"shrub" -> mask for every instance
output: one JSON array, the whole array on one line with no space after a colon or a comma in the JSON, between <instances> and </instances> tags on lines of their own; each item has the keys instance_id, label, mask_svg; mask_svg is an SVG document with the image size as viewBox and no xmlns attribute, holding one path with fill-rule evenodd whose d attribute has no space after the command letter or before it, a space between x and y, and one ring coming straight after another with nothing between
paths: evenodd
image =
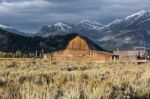
<instances>
[{"instance_id":1,"label":"shrub","mask_svg":"<svg viewBox=\"0 0 150 99\"><path fill-rule=\"evenodd\" d=\"M15 57L20 58L21 58L22 55L21 51L18 50L17 52L16 50Z\"/></svg>"}]
</instances>

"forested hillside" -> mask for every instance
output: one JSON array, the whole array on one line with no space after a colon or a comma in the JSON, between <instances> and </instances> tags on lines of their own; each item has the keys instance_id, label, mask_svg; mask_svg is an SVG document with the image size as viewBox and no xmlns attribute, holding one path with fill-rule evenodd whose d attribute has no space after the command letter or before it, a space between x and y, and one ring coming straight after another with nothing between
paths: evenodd
<instances>
[{"instance_id":1,"label":"forested hillside","mask_svg":"<svg viewBox=\"0 0 150 99\"><path fill-rule=\"evenodd\" d=\"M46 38L42 37L31 37L23 36L16 34L8 32L4 30L0 29L0 51L10 53L10 52L13 53L17 53L15 52L20 51L22 53L35 53L35 51L39 51L43 50L46 54L46 52L54 51L58 50L63 49L65 48L69 40L71 40L74 36L78 35L74 33L73 34L61 35L45 37Z\"/></svg>"}]
</instances>

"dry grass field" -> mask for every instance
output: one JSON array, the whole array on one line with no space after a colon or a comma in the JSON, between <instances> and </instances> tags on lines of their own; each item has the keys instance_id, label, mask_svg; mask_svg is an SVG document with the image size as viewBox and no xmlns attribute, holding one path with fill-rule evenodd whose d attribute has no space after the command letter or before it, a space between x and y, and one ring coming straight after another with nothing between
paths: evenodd
<instances>
[{"instance_id":1,"label":"dry grass field","mask_svg":"<svg viewBox=\"0 0 150 99\"><path fill-rule=\"evenodd\" d=\"M150 64L141 64L141 65L130 63L117 63L113 62L101 64L101 63L74 61L55 61L35 59L0 59L0 99L150 99Z\"/></svg>"}]
</instances>

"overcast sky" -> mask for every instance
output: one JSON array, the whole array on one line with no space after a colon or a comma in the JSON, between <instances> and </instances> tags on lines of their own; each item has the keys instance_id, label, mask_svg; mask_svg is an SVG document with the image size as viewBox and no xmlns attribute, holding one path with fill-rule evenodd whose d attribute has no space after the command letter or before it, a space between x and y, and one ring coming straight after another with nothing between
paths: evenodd
<instances>
[{"instance_id":1,"label":"overcast sky","mask_svg":"<svg viewBox=\"0 0 150 99\"><path fill-rule=\"evenodd\" d=\"M81 21L83 19L87 19L95 21L98 21L104 24L106 24L114 20L114 19L123 18L136 12L138 12L142 10L146 10L146 11L150 10L150 0L0 0L0 24L2 24L16 28L25 32L35 32L39 30L42 26L60 21L68 23L77 23Z\"/></svg>"}]
</instances>

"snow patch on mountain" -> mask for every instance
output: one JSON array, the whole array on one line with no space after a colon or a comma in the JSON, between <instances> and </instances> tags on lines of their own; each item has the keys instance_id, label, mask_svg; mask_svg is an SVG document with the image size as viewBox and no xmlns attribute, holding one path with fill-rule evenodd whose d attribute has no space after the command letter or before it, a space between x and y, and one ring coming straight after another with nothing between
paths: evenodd
<instances>
[{"instance_id":1,"label":"snow patch on mountain","mask_svg":"<svg viewBox=\"0 0 150 99\"><path fill-rule=\"evenodd\" d=\"M8 28L12 28L1 24L0 23L0 28L4 29Z\"/></svg>"},{"instance_id":2,"label":"snow patch on mountain","mask_svg":"<svg viewBox=\"0 0 150 99\"><path fill-rule=\"evenodd\" d=\"M50 24L45 26L40 29L36 35L36 36L40 36L45 37L55 35L63 35L68 34L71 30L72 28L73 27L68 24L67 24L60 22L58 22L54 24Z\"/></svg>"},{"instance_id":3,"label":"snow patch on mountain","mask_svg":"<svg viewBox=\"0 0 150 99\"><path fill-rule=\"evenodd\" d=\"M150 11L145 11L143 10L139 12L129 16L128 16L123 20L125 21L129 24L136 23L138 23L147 19L150 18Z\"/></svg>"},{"instance_id":4,"label":"snow patch on mountain","mask_svg":"<svg viewBox=\"0 0 150 99\"><path fill-rule=\"evenodd\" d=\"M114 37L110 35L108 35L104 37L98 40L101 41L105 41L105 42L110 40L111 39L115 38Z\"/></svg>"},{"instance_id":5,"label":"snow patch on mountain","mask_svg":"<svg viewBox=\"0 0 150 99\"><path fill-rule=\"evenodd\" d=\"M81 26L81 27L90 29L99 31L103 29L104 27L105 26L100 23L96 21L83 20L78 24L75 26Z\"/></svg>"},{"instance_id":6,"label":"snow patch on mountain","mask_svg":"<svg viewBox=\"0 0 150 99\"><path fill-rule=\"evenodd\" d=\"M126 43L126 44L131 42L132 38L133 37L127 37L124 39L124 43Z\"/></svg>"},{"instance_id":7,"label":"snow patch on mountain","mask_svg":"<svg viewBox=\"0 0 150 99\"><path fill-rule=\"evenodd\" d=\"M72 27L68 25L61 22L56 22L58 23L54 24L54 26L59 28L63 31L69 31L67 30L72 29Z\"/></svg>"},{"instance_id":8,"label":"snow patch on mountain","mask_svg":"<svg viewBox=\"0 0 150 99\"><path fill-rule=\"evenodd\" d=\"M117 19L112 22L106 25L105 24L105 28L110 26L116 24L120 23L122 20L121 19Z\"/></svg>"},{"instance_id":9,"label":"snow patch on mountain","mask_svg":"<svg viewBox=\"0 0 150 99\"><path fill-rule=\"evenodd\" d=\"M148 12L144 10L143 10L139 12L126 17L125 20L134 19L132 18L137 18L137 19L141 17Z\"/></svg>"}]
</instances>

